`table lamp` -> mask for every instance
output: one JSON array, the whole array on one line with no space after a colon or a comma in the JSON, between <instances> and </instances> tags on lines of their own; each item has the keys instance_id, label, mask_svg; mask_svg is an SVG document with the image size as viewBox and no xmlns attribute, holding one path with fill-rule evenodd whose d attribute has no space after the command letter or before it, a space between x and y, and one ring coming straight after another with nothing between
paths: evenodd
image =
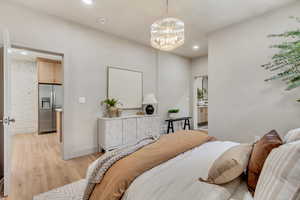
<instances>
[{"instance_id":1,"label":"table lamp","mask_svg":"<svg viewBox=\"0 0 300 200\"><path fill-rule=\"evenodd\" d=\"M143 105L147 105L145 110L147 115L151 115L153 114L155 110L153 106L153 105L158 103L157 99L156 99L154 94L150 93L151 94L148 94L144 96Z\"/></svg>"}]
</instances>

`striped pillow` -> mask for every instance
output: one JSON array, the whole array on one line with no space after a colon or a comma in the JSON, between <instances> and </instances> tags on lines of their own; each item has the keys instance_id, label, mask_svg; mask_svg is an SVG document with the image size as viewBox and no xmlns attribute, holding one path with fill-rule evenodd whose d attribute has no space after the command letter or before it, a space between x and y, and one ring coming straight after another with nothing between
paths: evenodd
<instances>
[{"instance_id":1,"label":"striped pillow","mask_svg":"<svg viewBox=\"0 0 300 200\"><path fill-rule=\"evenodd\" d=\"M286 143L290 143L295 141L300 140L300 128L296 128L298 129L293 129L288 132L284 138L284 142Z\"/></svg>"},{"instance_id":2,"label":"striped pillow","mask_svg":"<svg viewBox=\"0 0 300 200\"><path fill-rule=\"evenodd\" d=\"M300 141L295 142L283 145L278 148L273 150L268 157L265 163L260 177L257 185L255 193L254 200L300 200Z\"/></svg>"}]
</instances>

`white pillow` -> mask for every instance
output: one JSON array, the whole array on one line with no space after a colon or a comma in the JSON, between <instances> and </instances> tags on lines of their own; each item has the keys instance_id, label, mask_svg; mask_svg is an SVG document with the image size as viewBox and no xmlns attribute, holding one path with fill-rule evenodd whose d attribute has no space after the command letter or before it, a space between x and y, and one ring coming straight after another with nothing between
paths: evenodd
<instances>
[{"instance_id":1,"label":"white pillow","mask_svg":"<svg viewBox=\"0 0 300 200\"><path fill-rule=\"evenodd\" d=\"M242 145L235 146L230 148L226 151L216 160L215 161L209 171L209 174L207 179L206 180L201 178L199 178L200 181L212 184L216 184L220 185L223 184L228 183L240 176L244 171L247 167L249 160L250 155L252 151L253 145L251 144L240 144Z\"/></svg>"},{"instance_id":2,"label":"white pillow","mask_svg":"<svg viewBox=\"0 0 300 200\"><path fill-rule=\"evenodd\" d=\"M279 147L272 150L265 163L258 182L255 192L254 200L296 200L300 199L300 150L300 141L282 145Z\"/></svg>"},{"instance_id":3,"label":"white pillow","mask_svg":"<svg viewBox=\"0 0 300 200\"><path fill-rule=\"evenodd\" d=\"M300 128L296 128L298 129L293 129L289 131L288 132L284 138L284 143L290 143L295 141L300 140Z\"/></svg>"}]
</instances>

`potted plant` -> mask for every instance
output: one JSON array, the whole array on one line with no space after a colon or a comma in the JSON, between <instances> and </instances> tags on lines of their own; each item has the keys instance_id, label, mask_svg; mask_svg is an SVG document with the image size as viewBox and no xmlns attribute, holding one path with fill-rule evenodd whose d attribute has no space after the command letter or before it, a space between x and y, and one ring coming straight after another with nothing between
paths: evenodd
<instances>
[{"instance_id":1,"label":"potted plant","mask_svg":"<svg viewBox=\"0 0 300 200\"><path fill-rule=\"evenodd\" d=\"M270 46L271 48L275 48L279 50L272 58L272 59L269 63L262 65L263 68L271 72L272 76L266 79L265 81L281 80L287 84L286 90L289 91L294 89L300 87L300 31L299 27L292 30L290 30L283 33L277 34L272 34L268 37L273 37L282 38L284 41L278 44ZM297 20L296 21L300 23L300 18L294 17L290 17ZM300 98L296 100L300 103Z\"/></svg>"},{"instance_id":2,"label":"potted plant","mask_svg":"<svg viewBox=\"0 0 300 200\"><path fill-rule=\"evenodd\" d=\"M198 100L203 101L204 100L207 93L206 89L204 87L203 89L197 88L197 94Z\"/></svg>"},{"instance_id":3,"label":"potted plant","mask_svg":"<svg viewBox=\"0 0 300 200\"><path fill-rule=\"evenodd\" d=\"M172 109L168 110L168 112L169 118L176 118L180 110L178 109Z\"/></svg>"},{"instance_id":4,"label":"potted plant","mask_svg":"<svg viewBox=\"0 0 300 200\"><path fill-rule=\"evenodd\" d=\"M107 113L108 117L112 118L115 117L119 117L121 114L121 110L118 108L117 107L118 103L119 105L123 105L119 102L119 100L113 98L111 99L108 98L104 100L101 103L101 105L106 105L107 107Z\"/></svg>"}]
</instances>

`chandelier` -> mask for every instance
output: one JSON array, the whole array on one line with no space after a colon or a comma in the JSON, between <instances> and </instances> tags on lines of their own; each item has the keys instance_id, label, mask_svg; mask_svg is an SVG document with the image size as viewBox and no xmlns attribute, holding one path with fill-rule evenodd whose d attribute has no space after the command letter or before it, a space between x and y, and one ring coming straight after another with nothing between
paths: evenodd
<instances>
[{"instance_id":1,"label":"chandelier","mask_svg":"<svg viewBox=\"0 0 300 200\"><path fill-rule=\"evenodd\" d=\"M165 51L171 51L175 49L184 44L185 37L184 22L178 19L169 17L157 21L152 24L151 27L151 43L152 47ZM168 12L168 0L167 1L167 14Z\"/></svg>"}]
</instances>

